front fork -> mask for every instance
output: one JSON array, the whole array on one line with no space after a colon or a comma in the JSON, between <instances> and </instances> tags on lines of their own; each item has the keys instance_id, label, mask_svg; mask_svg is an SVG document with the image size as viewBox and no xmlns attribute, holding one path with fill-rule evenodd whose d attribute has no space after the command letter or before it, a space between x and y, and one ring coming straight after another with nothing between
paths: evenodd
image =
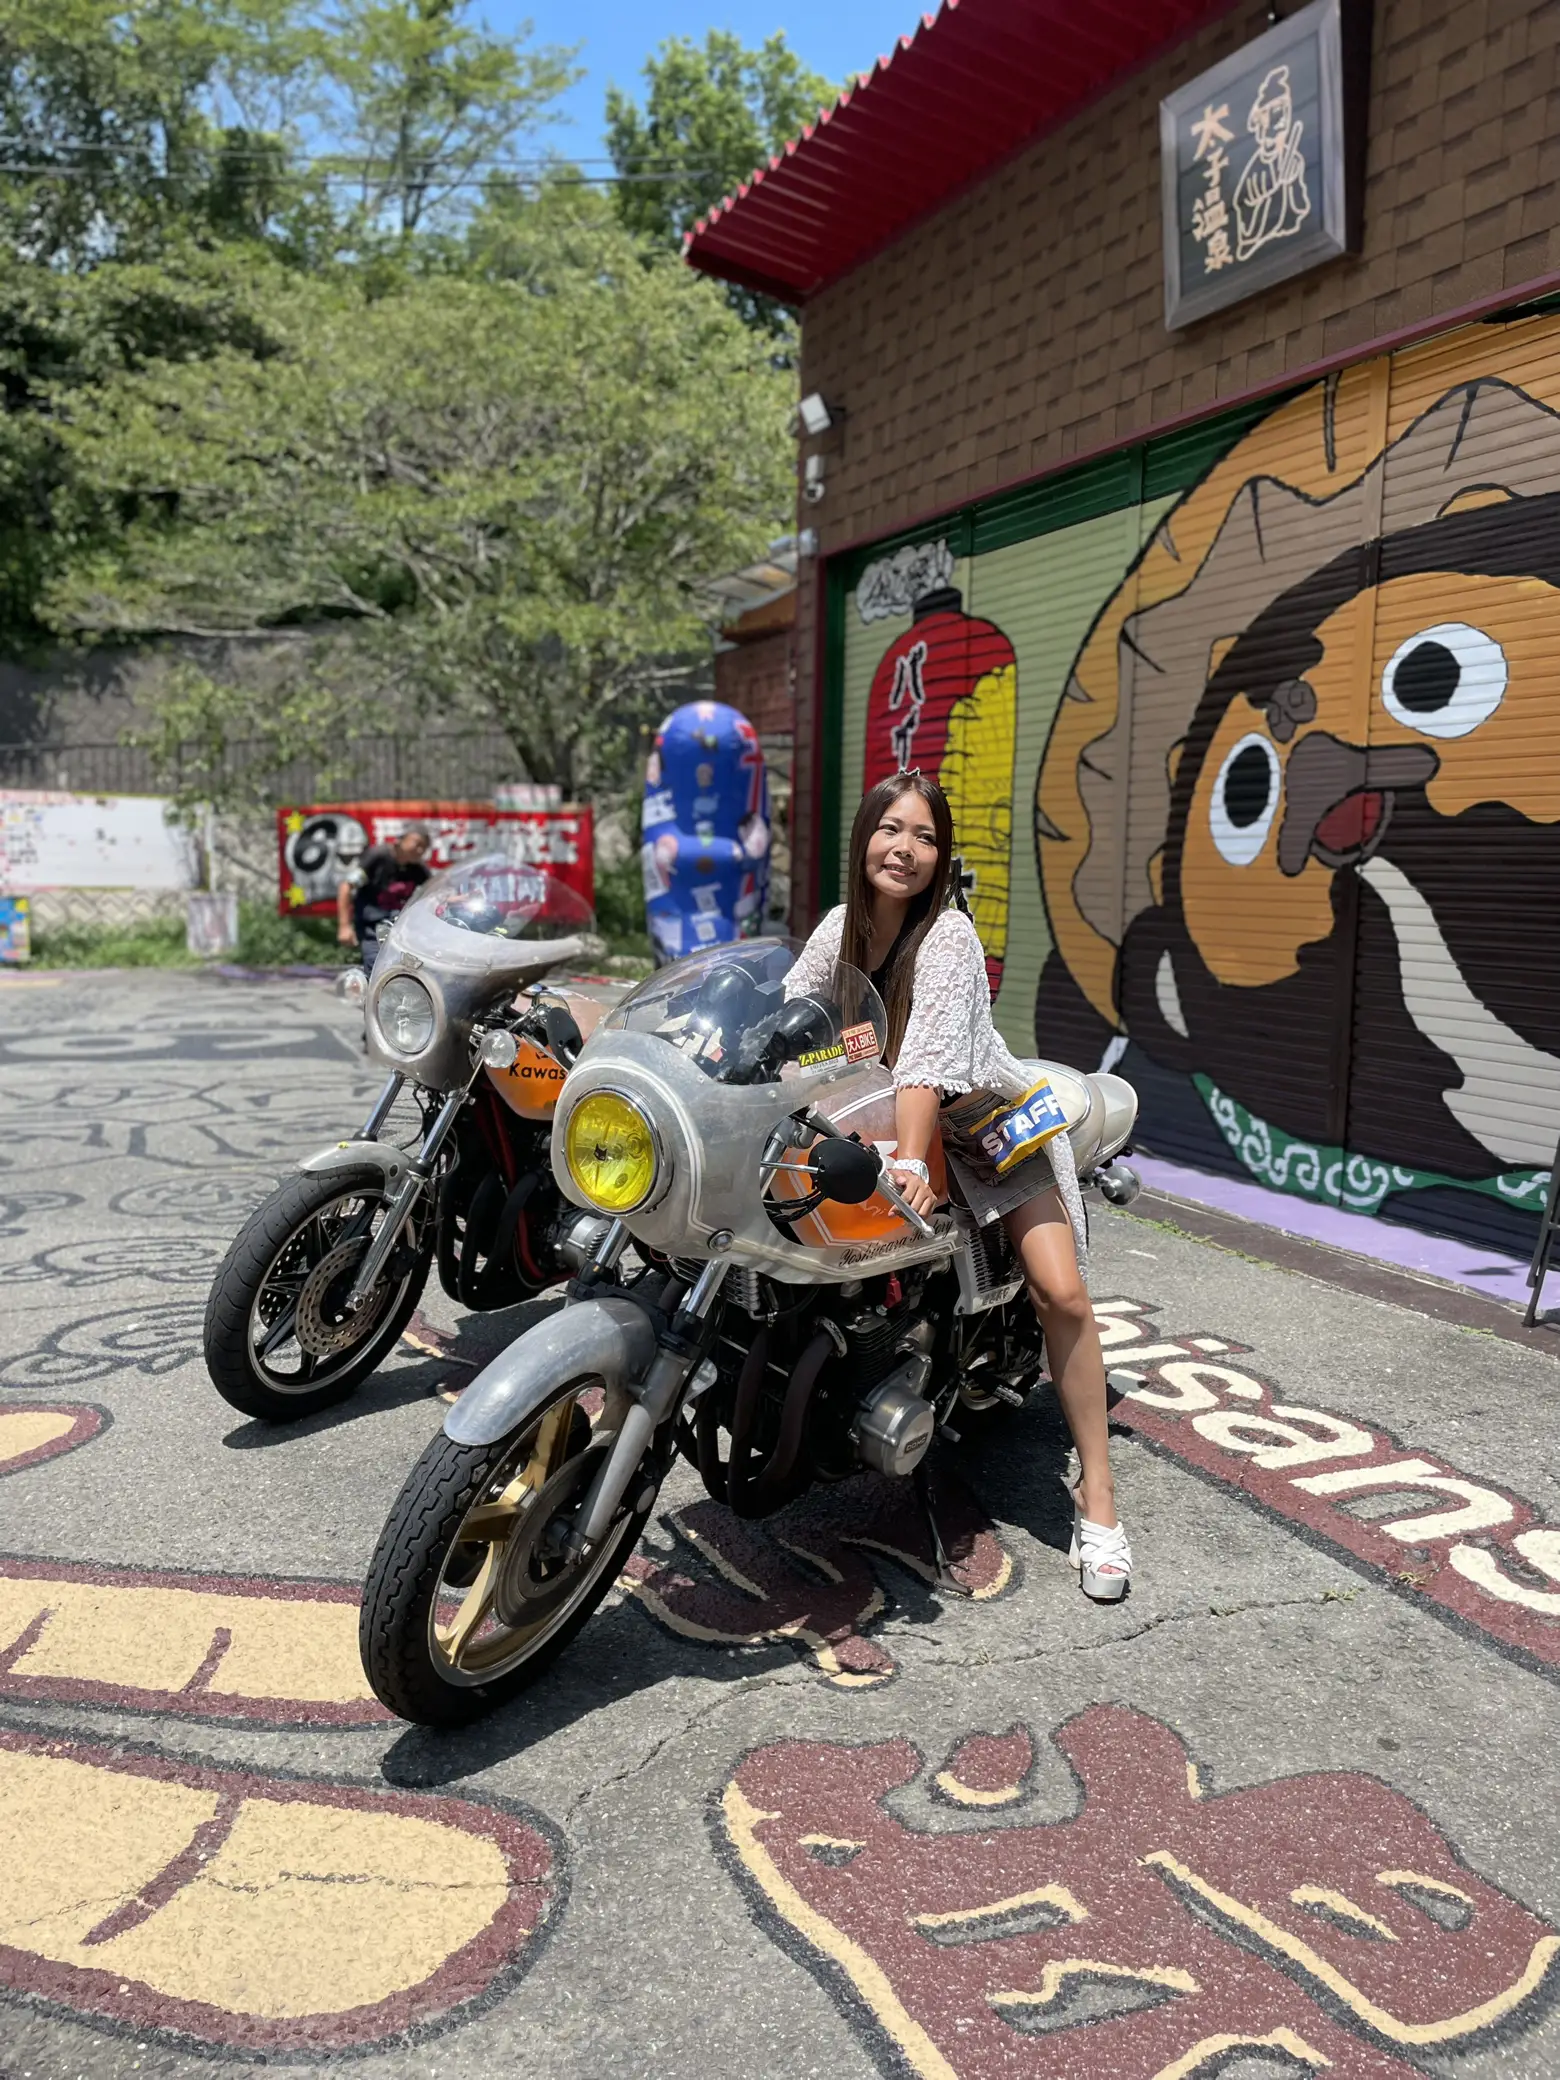
<instances>
[{"instance_id":1,"label":"front fork","mask_svg":"<svg viewBox=\"0 0 1560 2080\"><path fill-rule=\"evenodd\" d=\"M417 1156L407 1159L404 1176L388 1198L384 1221L363 1259L346 1300L347 1310L357 1312L373 1291L417 1202L436 1174L439 1154L469 1097L470 1085L447 1096ZM394 1075L381 1094L358 1140L375 1141L404 1079Z\"/></svg>"},{"instance_id":2,"label":"front fork","mask_svg":"<svg viewBox=\"0 0 1560 2080\"><path fill-rule=\"evenodd\" d=\"M601 1469L586 1496L565 1550L578 1557L600 1542L606 1534L657 1430L674 1410L701 1352L693 1334L717 1302L729 1267L728 1259L709 1259L666 1333ZM614 1262L627 1240L627 1231L617 1222L596 1260L605 1269L609 1249Z\"/></svg>"}]
</instances>

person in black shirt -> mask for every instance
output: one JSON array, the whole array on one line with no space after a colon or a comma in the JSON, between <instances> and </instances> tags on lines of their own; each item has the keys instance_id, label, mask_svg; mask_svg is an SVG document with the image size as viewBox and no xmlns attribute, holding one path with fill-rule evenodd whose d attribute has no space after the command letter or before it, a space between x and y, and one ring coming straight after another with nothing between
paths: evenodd
<instances>
[{"instance_id":1,"label":"person in black shirt","mask_svg":"<svg viewBox=\"0 0 1560 2080\"><path fill-rule=\"evenodd\" d=\"M361 950L364 967L371 973L378 946L377 927L397 913L430 876L425 861L430 848L429 833L419 825L404 830L390 846L374 846L365 853L352 874L341 880L338 890L338 940L345 945L357 945Z\"/></svg>"}]
</instances>

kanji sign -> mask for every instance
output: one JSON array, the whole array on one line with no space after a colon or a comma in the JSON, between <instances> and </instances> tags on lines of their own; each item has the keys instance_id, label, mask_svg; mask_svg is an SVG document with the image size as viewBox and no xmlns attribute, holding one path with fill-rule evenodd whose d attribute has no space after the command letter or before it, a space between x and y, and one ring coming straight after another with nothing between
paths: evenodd
<instances>
[{"instance_id":1,"label":"kanji sign","mask_svg":"<svg viewBox=\"0 0 1560 2080\"><path fill-rule=\"evenodd\" d=\"M1365 73L1369 48L1369 0L1315 0L1161 102L1166 324L1172 330L1358 246Z\"/></svg>"}]
</instances>

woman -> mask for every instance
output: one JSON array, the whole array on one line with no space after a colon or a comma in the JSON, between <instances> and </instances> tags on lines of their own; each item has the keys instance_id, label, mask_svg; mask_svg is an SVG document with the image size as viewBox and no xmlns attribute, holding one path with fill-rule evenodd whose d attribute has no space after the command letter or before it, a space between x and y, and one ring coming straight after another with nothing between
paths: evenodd
<instances>
[{"instance_id":1,"label":"woman","mask_svg":"<svg viewBox=\"0 0 1560 2080\"><path fill-rule=\"evenodd\" d=\"M922 1216L936 1206L925 1159L938 1129L943 1100L975 1089L1017 1100L1033 1083L994 1029L981 945L968 915L948 905L952 894L953 819L943 790L918 773L900 773L868 791L854 820L849 851L847 902L821 920L787 980L788 994L829 988L836 960L869 974L886 1005L889 1029L884 1058L895 1076L897 1153L888 1165L904 1198ZM982 1177L950 1147L945 1153L962 1197L979 1221L1003 1218L1044 1330L1052 1377L1079 1456L1072 1558L1085 1592L1100 1601L1117 1601L1125 1592L1133 1565L1127 1535L1117 1520L1109 1459L1105 1368L1081 1264L1085 1259L1083 1210L1069 1141L1062 1132L996 1184Z\"/></svg>"}]
</instances>

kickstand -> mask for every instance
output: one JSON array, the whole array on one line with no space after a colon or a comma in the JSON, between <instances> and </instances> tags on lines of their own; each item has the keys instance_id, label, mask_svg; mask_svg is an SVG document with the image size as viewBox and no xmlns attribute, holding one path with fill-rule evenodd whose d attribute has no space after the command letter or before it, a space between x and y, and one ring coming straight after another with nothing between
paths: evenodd
<instances>
[{"instance_id":1,"label":"kickstand","mask_svg":"<svg viewBox=\"0 0 1560 2080\"><path fill-rule=\"evenodd\" d=\"M966 1597L974 1594L954 1574L944 1545L936 1515L936 1498L927 1467L924 1460L914 1469L913 1482L921 1504L930 1541L936 1587L944 1592Z\"/></svg>"}]
</instances>

